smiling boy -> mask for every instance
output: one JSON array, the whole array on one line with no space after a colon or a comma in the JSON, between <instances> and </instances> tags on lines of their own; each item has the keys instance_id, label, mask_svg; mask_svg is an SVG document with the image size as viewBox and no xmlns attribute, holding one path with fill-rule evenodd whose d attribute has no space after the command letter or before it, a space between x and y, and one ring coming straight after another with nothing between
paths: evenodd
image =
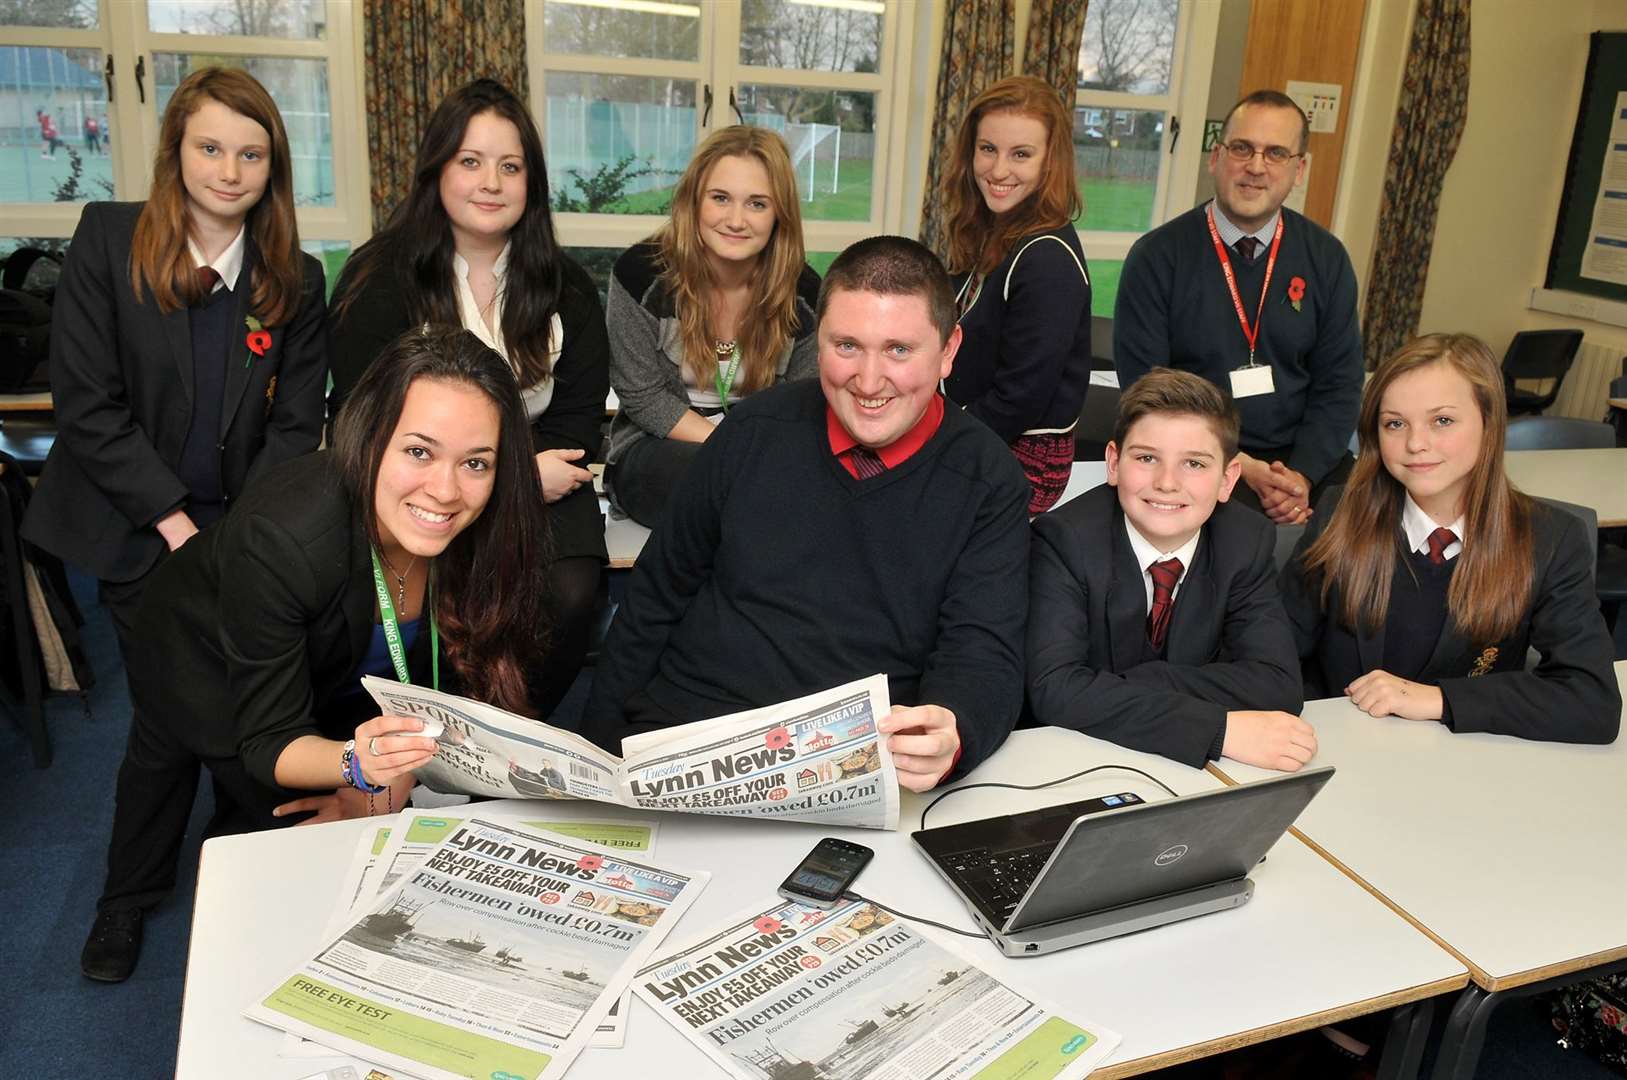
<instances>
[{"instance_id":1,"label":"smiling boy","mask_svg":"<svg viewBox=\"0 0 1627 1080\"><path fill-rule=\"evenodd\" d=\"M1214 385L1194 374L1157 367L1124 392L1107 454L1107 483L1034 520L1030 567L1030 618L1027 631L1027 689L1034 718L1196 766L1221 755L1266 768L1295 771L1315 755L1315 732L1296 715L1303 698L1296 649L1277 589L1273 526L1256 512L1227 502L1239 478L1237 410Z\"/></svg>"}]
</instances>

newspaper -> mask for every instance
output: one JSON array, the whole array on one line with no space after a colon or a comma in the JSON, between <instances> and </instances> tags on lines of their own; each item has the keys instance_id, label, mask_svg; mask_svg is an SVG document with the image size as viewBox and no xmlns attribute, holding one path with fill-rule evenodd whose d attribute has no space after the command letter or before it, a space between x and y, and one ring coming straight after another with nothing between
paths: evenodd
<instances>
[{"instance_id":1,"label":"newspaper","mask_svg":"<svg viewBox=\"0 0 1627 1080\"><path fill-rule=\"evenodd\" d=\"M388 819L396 826L371 829L364 833L340 889L342 904L332 912L322 938L324 943L337 939L380 893L392 886L404 871L419 865L462 819L444 816L437 812L407 810ZM582 819L577 821L521 821L522 825L586 841L608 851L635 853L646 858L654 855L657 824ZM631 988L623 991L599 1025L589 1045L598 1048L620 1048L624 1043ZM286 1033L280 1057L329 1057L334 1052L323 1045ZM479 811L489 817L499 804L486 804Z\"/></svg>"},{"instance_id":2,"label":"newspaper","mask_svg":"<svg viewBox=\"0 0 1627 1080\"><path fill-rule=\"evenodd\" d=\"M461 697L369 676L362 681L384 714L422 718L438 740L437 754L414 775L432 790L505 798L576 798L603 801L636 808L790 820L891 830L897 827L899 796L895 768L876 721L890 710L885 676L877 675L775 705L631 737L623 741L623 758L607 753L577 735Z\"/></svg>"},{"instance_id":3,"label":"newspaper","mask_svg":"<svg viewBox=\"0 0 1627 1080\"><path fill-rule=\"evenodd\" d=\"M703 888L709 874L678 871L596 850L514 824L473 818L458 825L392 888L358 913L342 933L244 1011L250 1018L354 1056L431 1080L503 1076L549 1080L562 1074L585 1046L623 988Z\"/></svg>"},{"instance_id":4,"label":"newspaper","mask_svg":"<svg viewBox=\"0 0 1627 1080\"><path fill-rule=\"evenodd\" d=\"M805 1077L826 1080L946 1080L950 1078L1070 1080L1087 1075L1121 1040L1116 1033L1061 1017L1056 1010L1008 987L956 953L867 902L847 900L827 912L786 902L739 918L699 942L645 966L634 980L634 991L731 1076L751 1080Z\"/></svg>"}]
</instances>

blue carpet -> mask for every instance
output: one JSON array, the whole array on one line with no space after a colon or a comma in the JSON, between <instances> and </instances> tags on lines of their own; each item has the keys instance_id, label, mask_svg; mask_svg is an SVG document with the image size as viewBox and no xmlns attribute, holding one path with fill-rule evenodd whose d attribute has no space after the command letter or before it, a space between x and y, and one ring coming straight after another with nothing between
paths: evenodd
<instances>
[{"instance_id":1,"label":"blue carpet","mask_svg":"<svg viewBox=\"0 0 1627 1080\"><path fill-rule=\"evenodd\" d=\"M77 697L50 698L46 712L56 756L49 770L33 769L27 743L8 708L0 727L0 759L11 763L9 778L0 787L0 818L11 823L0 834L0 979L8 991L0 997L0 1079L77 1080L86 1077L148 1078L173 1075L200 835L213 806L207 782L200 784L175 895L148 915L142 959L133 978L120 985L95 984L79 975L78 958L102 882L111 821L114 780L128 730L130 702L111 624L95 599L94 583L75 575L74 594L86 616L85 643L94 663L97 684L89 696L89 718ZM1493 1016L1478 1076L1482 1080L1605 1080L1619 1075L1580 1055L1558 1049L1541 1003L1522 998L1503 1005ZM580 715L591 679L584 673L560 707L560 719ZM1219 1075L1225 1056L1170 1075ZM621 580L612 580L612 595L619 599Z\"/></svg>"}]
</instances>

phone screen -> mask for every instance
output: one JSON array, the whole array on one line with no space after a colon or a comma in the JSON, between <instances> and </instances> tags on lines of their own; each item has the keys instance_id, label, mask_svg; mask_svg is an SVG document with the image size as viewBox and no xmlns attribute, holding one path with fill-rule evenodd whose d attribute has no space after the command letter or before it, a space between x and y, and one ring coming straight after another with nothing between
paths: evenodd
<instances>
[{"instance_id":1,"label":"phone screen","mask_svg":"<svg viewBox=\"0 0 1627 1080\"><path fill-rule=\"evenodd\" d=\"M873 851L864 846L827 837L815 847L790 874L782 885L781 891L828 902L839 899L873 855Z\"/></svg>"}]
</instances>

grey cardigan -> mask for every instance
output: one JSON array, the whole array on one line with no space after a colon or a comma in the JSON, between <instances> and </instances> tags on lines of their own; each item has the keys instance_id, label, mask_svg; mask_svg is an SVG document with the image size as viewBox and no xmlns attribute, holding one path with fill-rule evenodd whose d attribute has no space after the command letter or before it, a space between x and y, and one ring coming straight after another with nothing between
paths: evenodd
<instances>
[{"instance_id":1,"label":"grey cardigan","mask_svg":"<svg viewBox=\"0 0 1627 1080\"><path fill-rule=\"evenodd\" d=\"M606 314L610 345L610 383L620 402L619 409L610 426L606 462L616 463L636 441L647 436L665 438L691 405L682 377L683 355L680 326L670 295L660 286L656 244L647 240L625 251L615 264L609 286ZM776 361L776 383L817 376L816 306L820 280L816 272L805 265L797 284L797 324L791 341Z\"/></svg>"}]
</instances>

